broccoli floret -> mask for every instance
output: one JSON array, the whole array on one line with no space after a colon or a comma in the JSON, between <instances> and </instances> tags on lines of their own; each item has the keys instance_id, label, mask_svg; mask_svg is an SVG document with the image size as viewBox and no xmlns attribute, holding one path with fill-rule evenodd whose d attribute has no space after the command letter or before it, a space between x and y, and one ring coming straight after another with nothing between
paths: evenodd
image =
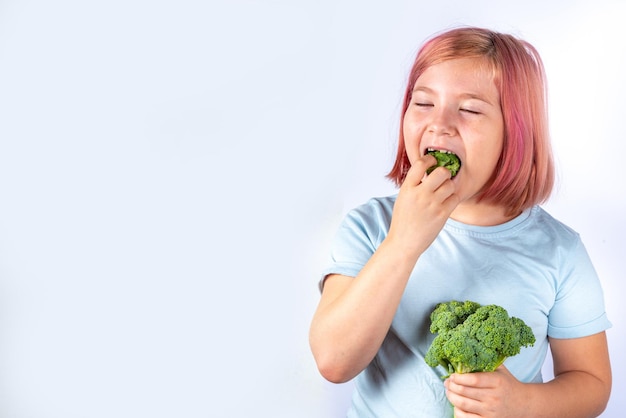
<instances>
[{"instance_id":1,"label":"broccoli floret","mask_svg":"<svg viewBox=\"0 0 626 418\"><path fill-rule=\"evenodd\" d=\"M515 317L510 317L505 309L496 305L482 305L469 301L462 302L456 301L438 304L431 314L431 332L437 334L425 356L426 363L432 367L443 366L448 374L445 378L454 373L465 373L493 371L503 363L506 358L519 354L521 348L534 345L535 337L531 328L525 324L523 320Z\"/></svg>"},{"instance_id":2,"label":"broccoli floret","mask_svg":"<svg viewBox=\"0 0 626 418\"><path fill-rule=\"evenodd\" d=\"M432 150L428 150L427 154L429 154L435 157L437 161L436 165L433 166L427 169L427 174L430 174L436 167L442 166L448 169L451 173L451 177L456 176L461 166L460 160L457 155L451 152L443 151Z\"/></svg>"},{"instance_id":3,"label":"broccoli floret","mask_svg":"<svg viewBox=\"0 0 626 418\"><path fill-rule=\"evenodd\" d=\"M431 314L431 324L430 329L431 333L437 333L450 330L465 322L466 319L478 309L481 305L475 302L469 301L462 302L456 301L449 301L451 302L438 304Z\"/></svg>"}]
</instances>

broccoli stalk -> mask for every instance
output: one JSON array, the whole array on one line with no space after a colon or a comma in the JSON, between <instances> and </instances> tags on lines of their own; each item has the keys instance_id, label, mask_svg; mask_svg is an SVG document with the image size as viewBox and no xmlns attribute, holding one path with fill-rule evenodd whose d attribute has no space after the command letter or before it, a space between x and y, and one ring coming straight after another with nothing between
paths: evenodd
<instances>
[{"instance_id":1,"label":"broccoli stalk","mask_svg":"<svg viewBox=\"0 0 626 418\"><path fill-rule=\"evenodd\" d=\"M535 342L535 337L531 328L518 318L510 317L505 309L496 305L481 305L472 301L439 303L431 314L431 332L437 334L425 356L426 363L433 367L442 366L448 374L444 379L453 373L465 373L494 371L509 357L519 354L522 347L532 346Z\"/></svg>"}]
</instances>

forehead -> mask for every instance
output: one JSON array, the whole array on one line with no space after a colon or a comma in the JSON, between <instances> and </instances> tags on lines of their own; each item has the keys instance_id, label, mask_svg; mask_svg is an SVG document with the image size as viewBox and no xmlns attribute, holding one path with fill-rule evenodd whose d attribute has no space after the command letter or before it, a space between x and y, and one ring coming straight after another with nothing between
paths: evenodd
<instances>
[{"instance_id":1,"label":"forehead","mask_svg":"<svg viewBox=\"0 0 626 418\"><path fill-rule=\"evenodd\" d=\"M427 68L418 78L414 86L414 90L453 91L459 91L459 93L480 94L498 97L499 95L495 82L495 72L490 62L484 58L459 58L457 59L452 59L437 63Z\"/></svg>"}]
</instances>

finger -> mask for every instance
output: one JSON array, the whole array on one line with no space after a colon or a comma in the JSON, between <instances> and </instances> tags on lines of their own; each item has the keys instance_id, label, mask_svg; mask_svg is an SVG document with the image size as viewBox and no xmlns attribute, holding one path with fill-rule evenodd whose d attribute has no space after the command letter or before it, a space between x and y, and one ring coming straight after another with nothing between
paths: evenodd
<instances>
[{"instance_id":1,"label":"finger","mask_svg":"<svg viewBox=\"0 0 626 418\"><path fill-rule=\"evenodd\" d=\"M469 400L480 401L482 400L481 395L482 394L481 389L474 386L467 386L456 382L451 379L448 379L445 384L447 391L448 397L452 403L453 399L457 400L462 399L466 401Z\"/></svg>"},{"instance_id":2,"label":"finger","mask_svg":"<svg viewBox=\"0 0 626 418\"><path fill-rule=\"evenodd\" d=\"M426 170L436 164L437 162L436 158L431 155L426 155L419 158L410 168L405 178L404 182L408 185L416 186L416 185L420 184L425 177L426 173Z\"/></svg>"},{"instance_id":3,"label":"finger","mask_svg":"<svg viewBox=\"0 0 626 418\"><path fill-rule=\"evenodd\" d=\"M477 400L457 394L449 390L445 393L449 401L455 408L455 412L459 412L456 418L464 417L468 417L481 416L475 414L479 414L483 410L481 402Z\"/></svg>"},{"instance_id":4,"label":"finger","mask_svg":"<svg viewBox=\"0 0 626 418\"><path fill-rule=\"evenodd\" d=\"M455 407L454 410L454 417L457 418L481 418L481 416L480 415L461 410L460 408Z\"/></svg>"},{"instance_id":5,"label":"finger","mask_svg":"<svg viewBox=\"0 0 626 418\"><path fill-rule=\"evenodd\" d=\"M497 376L492 373L494 372L479 372L475 373L468 373L460 374L456 373L452 374L448 380L453 384L462 386L466 387L481 388L491 388L497 386L495 379L493 379Z\"/></svg>"},{"instance_id":6,"label":"finger","mask_svg":"<svg viewBox=\"0 0 626 418\"><path fill-rule=\"evenodd\" d=\"M435 190L439 189L441 185L445 183L446 181L451 179L451 175L450 171L442 167L439 167L433 171L428 175L423 178L422 183L426 185L430 189L434 191ZM453 182L448 182L451 184Z\"/></svg>"}]
</instances>

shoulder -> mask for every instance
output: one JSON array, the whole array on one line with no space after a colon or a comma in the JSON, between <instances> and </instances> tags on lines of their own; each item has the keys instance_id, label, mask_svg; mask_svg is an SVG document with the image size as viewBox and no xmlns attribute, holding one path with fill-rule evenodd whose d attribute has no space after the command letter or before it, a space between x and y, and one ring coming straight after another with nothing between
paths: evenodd
<instances>
[{"instance_id":1,"label":"shoulder","mask_svg":"<svg viewBox=\"0 0 626 418\"><path fill-rule=\"evenodd\" d=\"M565 242L569 242L576 245L580 239L579 233L567 225L557 219L547 212L546 210L539 206L536 206L531 209L531 215L532 225L544 233L552 239Z\"/></svg>"},{"instance_id":2,"label":"shoulder","mask_svg":"<svg viewBox=\"0 0 626 418\"><path fill-rule=\"evenodd\" d=\"M546 256L551 257L555 260L563 271L584 271L584 275L591 276L595 276L591 260L580 234L569 226L558 220L551 215L542 208L536 207L533 211L536 234L542 234L541 243L538 247Z\"/></svg>"},{"instance_id":3,"label":"shoulder","mask_svg":"<svg viewBox=\"0 0 626 418\"><path fill-rule=\"evenodd\" d=\"M390 225L393 208L396 198L396 195L370 198L368 201L350 210L346 215L342 224L341 229L345 231L347 230L352 231L352 234L365 235L373 242L380 242L386 235Z\"/></svg>"},{"instance_id":4,"label":"shoulder","mask_svg":"<svg viewBox=\"0 0 626 418\"><path fill-rule=\"evenodd\" d=\"M393 210L393 208L397 195L391 195L389 196L379 197L375 197L371 198L364 203L352 209L348 214L358 214L362 216L372 216L384 214L390 214Z\"/></svg>"}]
</instances>

